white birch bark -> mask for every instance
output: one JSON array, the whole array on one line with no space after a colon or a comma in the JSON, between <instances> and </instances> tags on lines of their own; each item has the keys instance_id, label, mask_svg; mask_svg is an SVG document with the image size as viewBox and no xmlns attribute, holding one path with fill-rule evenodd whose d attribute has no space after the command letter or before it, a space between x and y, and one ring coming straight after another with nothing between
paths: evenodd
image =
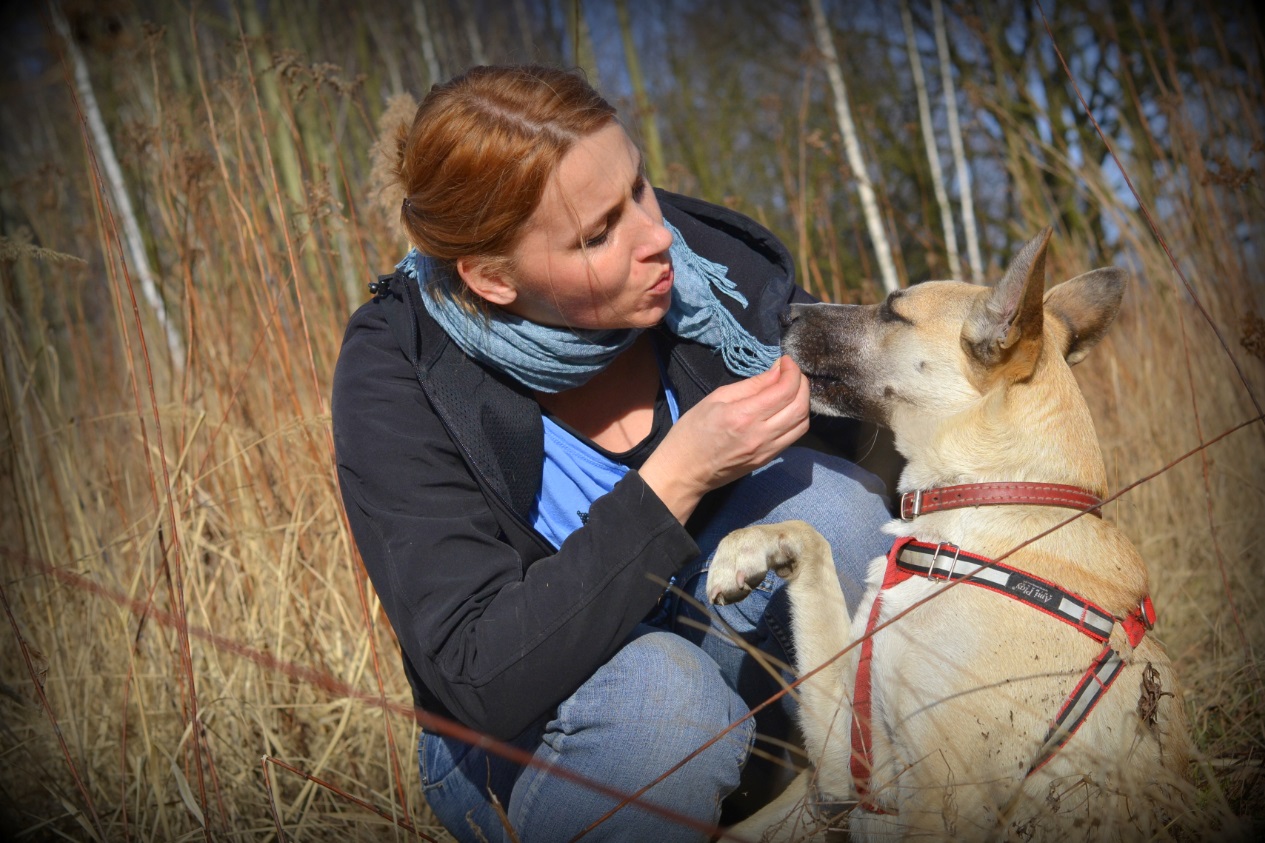
<instances>
[{"instance_id":1,"label":"white birch bark","mask_svg":"<svg viewBox=\"0 0 1265 843\"><path fill-rule=\"evenodd\" d=\"M909 58L915 86L923 137L930 168L934 192L941 218L950 279L957 280L961 275L961 265L952 206L948 198L930 108L922 62L918 49L908 0L901 0L901 15L907 43Z\"/></svg>"},{"instance_id":2,"label":"white birch bark","mask_svg":"<svg viewBox=\"0 0 1265 843\"><path fill-rule=\"evenodd\" d=\"M833 92L835 109L849 164L856 176L861 204L881 274L881 280L886 291L891 292L900 288L890 247L872 183L867 170L851 114L846 87L821 0L809 0L813 18L813 26L818 46L824 57L827 74Z\"/></svg>"},{"instance_id":3,"label":"white birch bark","mask_svg":"<svg viewBox=\"0 0 1265 843\"><path fill-rule=\"evenodd\" d=\"M432 28L429 22L425 6L424 0L413 0L412 4L416 28L420 37L423 57L426 67L430 85L438 84L441 80L441 71L436 51Z\"/></svg>"},{"instance_id":4,"label":"white birch bark","mask_svg":"<svg viewBox=\"0 0 1265 843\"><path fill-rule=\"evenodd\" d=\"M960 128L942 5L940 0L932 0L935 33L945 97L948 128L956 171L962 215L964 234L973 283L981 283L983 274L969 175Z\"/></svg>"},{"instance_id":5,"label":"white birch bark","mask_svg":"<svg viewBox=\"0 0 1265 843\"><path fill-rule=\"evenodd\" d=\"M154 313L155 319L164 335L174 371L181 371L185 365L186 353L183 339L170 318L154 277L138 222L122 172L97 102L86 63L75 42L59 4L50 2L49 9L55 27L64 43L72 66L76 89L92 141L122 228L124 241L144 299Z\"/></svg>"}]
</instances>

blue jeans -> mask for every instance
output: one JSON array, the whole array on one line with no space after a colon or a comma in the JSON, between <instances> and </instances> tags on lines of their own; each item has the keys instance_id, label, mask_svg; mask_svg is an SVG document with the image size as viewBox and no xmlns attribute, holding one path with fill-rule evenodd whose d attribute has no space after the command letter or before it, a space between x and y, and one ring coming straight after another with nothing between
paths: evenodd
<instances>
[{"instance_id":1,"label":"blue jeans","mask_svg":"<svg viewBox=\"0 0 1265 843\"><path fill-rule=\"evenodd\" d=\"M734 638L766 654L775 665L793 662L788 607L782 579L771 573L748 598L732 606L708 607L705 593L707 565L720 539L738 527L798 518L812 524L829 540L850 611L860 599L869 560L886 552L889 541L878 529L890 517L883 503L881 481L842 459L802 448L790 448L770 464L731 485L723 503L696 534L701 556L678 573L675 584L689 598L675 593L635 631L624 646L544 722L530 728L511 743L535 756L537 764L527 768L456 740L423 733L419 746L422 786L430 808L447 830L462 842L510 840L487 793L493 793L521 843L549 843L570 840L618 804L618 800L550 773L560 766L626 794L636 792L775 693L782 684ZM643 799L708 826L718 823L722 801L739 786L761 788L746 765L756 733L771 738L767 753L789 737L793 700L788 696L738 726L643 795ZM706 840L704 832L658 813L629 804L585 835L586 840L675 842ZM772 771L762 768L756 778L768 780Z\"/></svg>"}]
</instances>

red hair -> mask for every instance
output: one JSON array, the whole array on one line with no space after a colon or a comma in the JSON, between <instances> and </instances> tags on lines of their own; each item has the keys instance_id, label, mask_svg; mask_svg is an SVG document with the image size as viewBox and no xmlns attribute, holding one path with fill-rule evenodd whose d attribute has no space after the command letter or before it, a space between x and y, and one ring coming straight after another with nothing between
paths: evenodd
<instances>
[{"instance_id":1,"label":"red hair","mask_svg":"<svg viewBox=\"0 0 1265 843\"><path fill-rule=\"evenodd\" d=\"M517 66L479 66L432 88L421 104L410 127L401 126L397 135L398 159L395 171L404 193L400 219L408 238L420 251L451 267L462 257L505 263L539 202L549 178L575 142L616 121L616 110L575 72L540 65ZM465 300L463 284L452 291Z\"/></svg>"}]
</instances>

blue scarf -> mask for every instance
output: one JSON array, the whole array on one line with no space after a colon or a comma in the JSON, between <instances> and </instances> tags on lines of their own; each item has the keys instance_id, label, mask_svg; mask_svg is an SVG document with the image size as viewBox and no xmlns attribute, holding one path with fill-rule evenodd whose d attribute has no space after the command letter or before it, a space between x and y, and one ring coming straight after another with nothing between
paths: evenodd
<instances>
[{"instance_id":1,"label":"blue scarf","mask_svg":"<svg viewBox=\"0 0 1265 843\"><path fill-rule=\"evenodd\" d=\"M427 311L466 354L515 378L530 389L553 393L580 386L631 345L641 331L632 329L584 330L541 325L493 308L486 320L474 315L457 303L447 285L439 282L440 263L413 248L396 267L418 282ZM705 259L689 249L679 230L664 220L674 239L669 252L675 274L670 308L663 321L674 335L699 342L719 352L730 372L747 378L769 369L781 353L779 347L762 344L739 324L715 295L718 290L746 307L747 302L727 275L727 267ZM431 285L440 295L432 294Z\"/></svg>"}]
</instances>

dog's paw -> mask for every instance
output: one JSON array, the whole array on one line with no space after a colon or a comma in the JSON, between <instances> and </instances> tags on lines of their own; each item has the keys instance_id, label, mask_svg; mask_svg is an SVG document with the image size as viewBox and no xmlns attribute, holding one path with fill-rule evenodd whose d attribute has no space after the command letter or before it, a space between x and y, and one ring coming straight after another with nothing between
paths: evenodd
<instances>
[{"instance_id":1,"label":"dog's paw","mask_svg":"<svg viewBox=\"0 0 1265 843\"><path fill-rule=\"evenodd\" d=\"M819 551L826 541L811 527L801 520L770 525L759 525L734 531L721 541L712 560L708 574L707 595L712 604L725 605L741 601L760 584L769 570L788 580L795 578L799 560L808 552Z\"/></svg>"}]
</instances>

